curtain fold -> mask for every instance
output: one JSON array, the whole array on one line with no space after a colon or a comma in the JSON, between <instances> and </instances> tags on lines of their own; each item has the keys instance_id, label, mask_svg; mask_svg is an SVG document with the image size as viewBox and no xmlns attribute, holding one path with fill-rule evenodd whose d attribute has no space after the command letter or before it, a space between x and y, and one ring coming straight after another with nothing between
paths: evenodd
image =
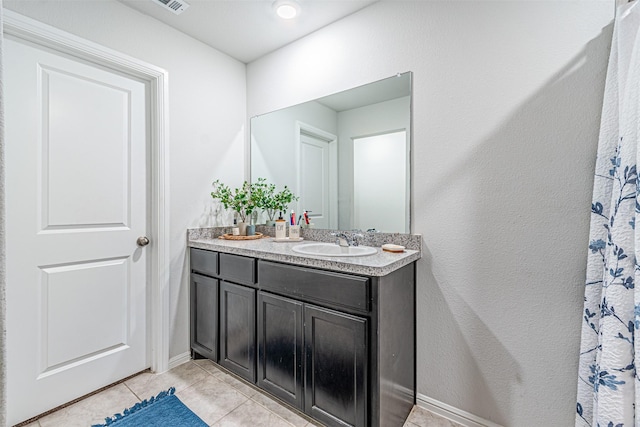
<instances>
[{"instance_id":1,"label":"curtain fold","mask_svg":"<svg viewBox=\"0 0 640 427\"><path fill-rule=\"evenodd\" d=\"M6 345L5 301L6 279L5 248L5 176L4 124L3 71L3 17L2 0L0 0L0 426L6 426Z\"/></svg>"},{"instance_id":2,"label":"curtain fold","mask_svg":"<svg viewBox=\"0 0 640 427\"><path fill-rule=\"evenodd\" d=\"M640 425L640 384L636 370L635 355L640 353L634 335L640 331L640 291L636 291L635 285L640 277L640 228L636 228L636 218L640 212L640 205L637 166L639 155L640 113L640 8L636 1L619 7L616 16L605 88L594 183L579 366L576 426L611 427Z\"/></svg>"}]
</instances>

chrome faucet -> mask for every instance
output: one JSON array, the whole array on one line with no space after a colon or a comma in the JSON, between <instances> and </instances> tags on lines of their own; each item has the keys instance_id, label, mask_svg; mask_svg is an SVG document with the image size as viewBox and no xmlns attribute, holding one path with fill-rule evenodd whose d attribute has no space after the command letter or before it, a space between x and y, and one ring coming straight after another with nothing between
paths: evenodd
<instances>
[{"instance_id":1,"label":"chrome faucet","mask_svg":"<svg viewBox=\"0 0 640 427\"><path fill-rule=\"evenodd\" d=\"M359 240L357 239L363 237L363 235L358 233L353 234L350 236L343 232L339 232L335 233L331 233L332 236L336 237L336 244L342 247L355 246L359 246Z\"/></svg>"},{"instance_id":2,"label":"chrome faucet","mask_svg":"<svg viewBox=\"0 0 640 427\"><path fill-rule=\"evenodd\" d=\"M341 232L337 233L331 233L331 235L336 237L336 244L342 247L346 247L350 246L349 242L348 237L345 233Z\"/></svg>"}]
</instances>

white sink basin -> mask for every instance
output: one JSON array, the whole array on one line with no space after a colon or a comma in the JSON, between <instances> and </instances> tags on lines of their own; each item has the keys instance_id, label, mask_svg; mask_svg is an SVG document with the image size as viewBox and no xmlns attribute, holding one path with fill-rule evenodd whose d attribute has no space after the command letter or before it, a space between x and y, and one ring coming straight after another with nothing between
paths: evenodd
<instances>
[{"instance_id":1,"label":"white sink basin","mask_svg":"<svg viewBox=\"0 0 640 427\"><path fill-rule=\"evenodd\" d=\"M349 257L360 256L366 256L374 254L377 252L376 248L364 246L354 246L342 247L333 243L309 243L293 246L291 249L295 252L302 254L320 256L345 256Z\"/></svg>"}]
</instances>

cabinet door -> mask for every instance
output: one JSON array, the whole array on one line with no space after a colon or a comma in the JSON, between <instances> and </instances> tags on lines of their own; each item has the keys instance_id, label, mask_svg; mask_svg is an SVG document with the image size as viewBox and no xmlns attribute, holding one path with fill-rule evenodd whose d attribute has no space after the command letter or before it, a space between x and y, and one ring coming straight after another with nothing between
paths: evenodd
<instances>
[{"instance_id":1,"label":"cabinet door","mask_svg":"<svg viewBox=\"0 0 640 427\"><path fill-rule=\"evenodd\" d=\"M219 280L196 274L191 274L190 297L190 336L191 348L196 352L212 360L217 361L218 319L218 294Z\"/></svg>"},{"instance_id":2,"label":"cabinet door","mask_svg":"<svg viewBox=\"0 0 640 427\"><path fill-rule=\"evenodd\" d=\"M303 336L302 303L297 301L267 293L258 292L258 386L303 411L303 373L302 366Z\"/></svg>"},{"instance_id":3,"label":"cabinet door","mask_svg":"<svg viewBox=\"0 0 640 427\"><path fill-rule=\"evenodd\" d=\"M255 383L255 318L255 290L247 287L221 281L220 286L220 351L219 364L247 380Z\"/></svg>"},{"instance_id":4,"label":"cabinet door","mask_svg":"<svg viewBox=\"0 0 640 427\"><path fill-rule=\"evenodd\" d=\"M305 412L329 426L365 426L367 417L367 351L366 346L367 320L365 319L310 305L304 305L304 341L306 357L305 378Z\"/></svg>"}]
</instances>

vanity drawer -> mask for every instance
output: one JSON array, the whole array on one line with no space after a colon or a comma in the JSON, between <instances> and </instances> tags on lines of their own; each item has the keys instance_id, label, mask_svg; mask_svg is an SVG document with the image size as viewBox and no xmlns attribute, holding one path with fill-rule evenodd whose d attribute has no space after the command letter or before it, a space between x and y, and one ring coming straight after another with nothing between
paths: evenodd
<instances>
[{"instance_id":1,"label":"vanity drawer","mask_svg":"<svg viewBox=\"0 0 640 427\"><path fill-rule=\"evenodd\" d=\"M367 313L370 309L370 278L301 267L281 264L260 260L258 264L258 275L260 289L267 290L280 294L291 296L306 301L327 304L334 307L343 307Z\"/></svg>"},{"instance_id":2,"label":"vanity drawer","mask_svg":"<svg viewBox=\"0 0 640 427\"><path fill-rule=\"evenodd\" d=\"M256 259L237 255L222 253L220 255L220 266L219 273L221 277L229 281L252 286L256 284L256 270L255 265Z\"/></svg>"},{"instance_id":3,"label":"vanity drawer","mask_svg":"<svg viewBox=\"0 0 640 427\"><path fill-rule=\"evenodd\" d=\"M211 251L192 248L190 251L190 260L191 270L201 273L205 275L214 276L218 276L218 253Z\"/></svg>"}]
</instances>

